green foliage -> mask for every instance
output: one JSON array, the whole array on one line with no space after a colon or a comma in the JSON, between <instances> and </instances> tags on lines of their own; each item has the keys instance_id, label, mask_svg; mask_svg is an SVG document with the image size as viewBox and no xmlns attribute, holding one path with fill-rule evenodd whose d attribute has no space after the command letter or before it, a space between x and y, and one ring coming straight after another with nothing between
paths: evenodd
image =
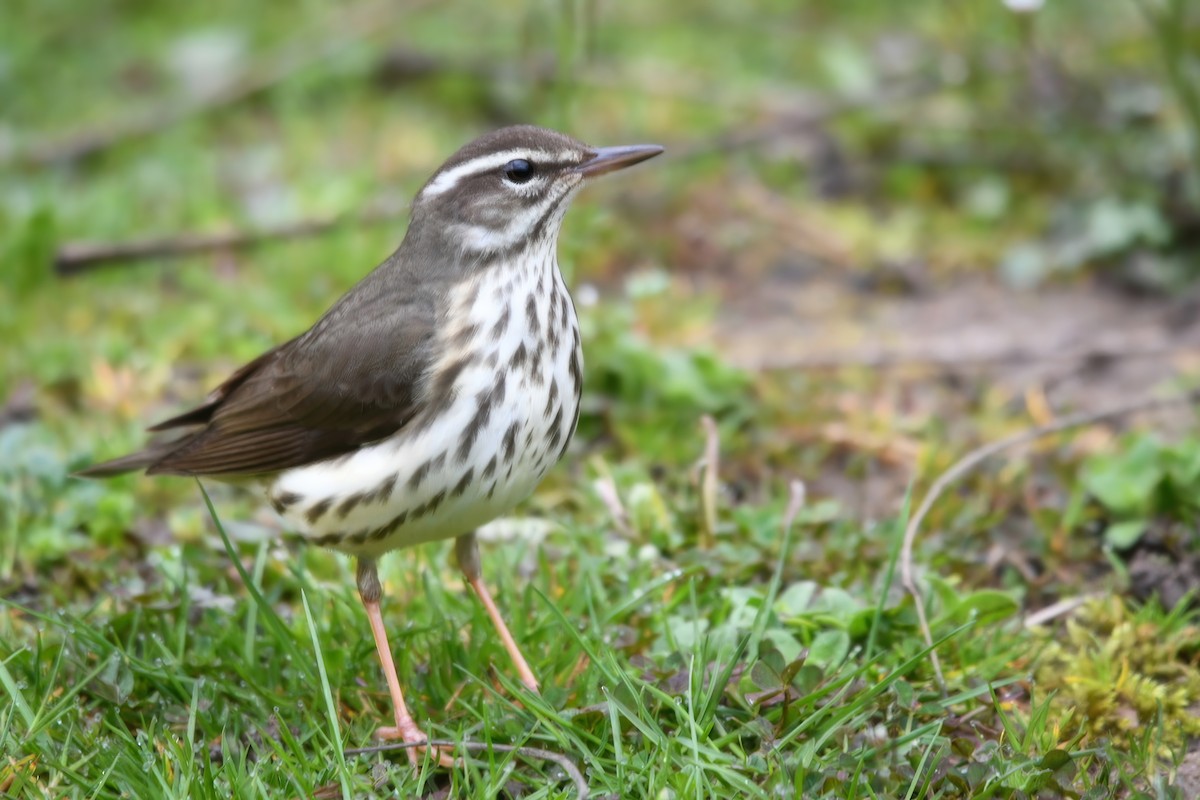
<instances>
[{"instance_id":1,"label":"green foliage","mask_svg":"<svg viewBox=\"0 0 1200 800\"><path fill-rule=\"evenodd\" d=\"M18 548L23 563L39 563L61 558L87 544L91 536L98 544L119 545L136 518L134 499L127 493L113 490L95 482L80 481L69 476L69 467L61 460L61 451L43 429L37 427L12 426L0 429L0 542L5 555L0 564L0 576L12 576Z\"/></svg>"},{"instance_id":2,"label":"green foliage","mask_svg":"<svg viewBox=\"0 0 1200 800\"><path fill-rule=\"evenodd\" d=\"M636 331L632 304L609 305L597 313L587 313L582 321L585 338L589 345L586 355L586 387L580 425L583 436L591 438L608 433L628 452L636 451L648 460L678 463L686 456L694 457L701 415L714 415L728 431L750 420L755 410L748 375L717 358L712 352L664 348L654 345Z\"/></svg>"},{"instance_id":3,"label":"green foliage","mask_svg":"<svg viewBox=\"0 0 1200 800\"><path fill-rule=\"evenodd\" d=\"M1150 434L1136 434L1121 448L1113 453L1095 456L1081 467L1081 484L1107 511L1111 519L1106 532L1106 539L1112 546L1123 549L1134 545L1152 519L1166 519L1194 523L1200 510L1200 440L1186 438L1167 444Z\"/></svg>"},{"instance_id":4,"label":"green foliage","mask_svg":"<svg viewBox=\"0 0 1200 800\"><path fill-rule=\"evenodd\" d=\"M0 207L0 229L11 225L14 230L12 234L0 239L0 263L4 264L4 281L0 285L14 293L9 302L15 301L52 277L52 265L57 245L56 225L53 211L45 207L21 219L6 221L4 211ZM0 293L0 299L4 299L4 294Z\"/></svg>"},{"instance_id":5,"label":"green foliage","mask_svg":"<svg viewBox=\"0 0 1200 800\"><path fill-rule=\"evenodd\" d=\"M1112 264L1116 259L1135 253L1160 250L1170 243L1172 232L1161 211L1149 202L1122 202L1110 196L1084 206L1062 209L1055 234L1047 241L1026 242L1013 246L998 265L1004 277L1015 286L1026 287L1036 286L1057 275L1076 273L1098 264ZM1186 275L1170 273L1170 263L1160 259L1158 279L1164 286L1186 283Z\"/></svg>"},{"instance_id":6,"label":"green foliage","mask_svg":"<svg viewBox=\"0 0 1200 800\"><path fill-rule=\"evenodd\" d=\"M1184 134L1190 145L1191 169L1185 168L1183 176L1193 211L1200 211L1200 90L1197 86L1200 75L1200 63L1196 56L1196 31L1200 22L1197 18L1195 5L1183 0L1134 0L1141 10L1153 37L1163 64L1168 86L1175 95L1185 121Z\"/></svg>"}]
</instances>

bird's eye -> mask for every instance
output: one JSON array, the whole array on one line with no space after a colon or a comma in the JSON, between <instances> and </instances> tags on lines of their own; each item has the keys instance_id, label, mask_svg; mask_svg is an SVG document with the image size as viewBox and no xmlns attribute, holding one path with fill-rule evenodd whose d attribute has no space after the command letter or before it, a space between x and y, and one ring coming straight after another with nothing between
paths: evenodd
<instances>
[{"instance_id":1,"label":"bird's eye","mask_svg":"<svg viewBox=\"0 0 1200 800\"><path fill-rule=\"evenodd\" d=\"M526 183L533 178L535 170L532 163L523 159L516 159L507 163L504 168L504 175L506 179L515 184L522 184Z\"/></svg>"}]
</instances>

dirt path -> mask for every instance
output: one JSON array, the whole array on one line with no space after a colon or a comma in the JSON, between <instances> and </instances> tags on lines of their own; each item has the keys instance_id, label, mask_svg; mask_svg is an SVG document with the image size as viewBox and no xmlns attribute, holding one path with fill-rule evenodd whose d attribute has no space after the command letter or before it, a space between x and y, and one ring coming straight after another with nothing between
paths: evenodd
<instances>
[{"instance_id":1,"label":"dirt path","mask_svg":"<svg viewBox=\"0 0 1200 800\"><path fill-rule=\"evenodd\" d=\"M857 290L834 277L775 275L748 292L719 291L726 299L713 336L718 349L746 368L827 369L840 365L887 369L896 373L979 375L1017 393L1040 387L1054 410L1101 408L1153 390L1167 390L1173 378L1200 370L1200 324L1196 298L1135 298L1107 288L1086 285L1057 287L1026 293L974 278L934 290L891 295Z\"/></svg>"}]
</instances>

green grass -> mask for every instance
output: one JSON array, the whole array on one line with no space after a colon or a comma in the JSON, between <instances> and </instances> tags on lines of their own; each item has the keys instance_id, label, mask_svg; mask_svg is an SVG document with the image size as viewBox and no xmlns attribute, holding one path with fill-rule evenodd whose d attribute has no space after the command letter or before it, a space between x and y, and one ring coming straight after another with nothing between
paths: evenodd
<instances>
[{"instance_id":1,"label":"green grass","mask_svg":"<svg viewBox=\"0 0 1200 800\"><path fill-rule=\"evenodd\" d=\"M246 229L403 202L457 144L507 118L556 125L600 144L661 140L669 155L582 196L568 219L559 256L573 283L599 286L600 302L582 307L588 382L579 434L565 462L483 549L485 576L544 689L534 696L521 685L443 542L383 559L384 611L403 687L420 724L436 739L541 749L570 758L596 797L1184 798L1175 769L1195 749L1200 630L1190 596L1164 607L1134 591L1147 552L1184 566L1195 558L1200 443L1195 436L1066 437L986 466L933 508L914 551L944 686L896 573L908 502L968 448L1030 425L1027 401L983 382L920 386L958 412L954 418L905 405L911 385L872 371L749 376L713 354L712 325L738 290L813 256L795 250L792 218L835 237L839 280L868 286L897 263L922 263L931 285L982 272L1037 283L1155 268L1151 289L1178 285L1196 258L1168 187L1188 162L1189 106L1137 112L1138 89L1168 90L1198 31L1184 23L1155 45L1132 2L1098 0L1095 14L1053 3L1033 17L1015 17L999 3L706 3L389 5L371 31L264 91L76 161L31 165L31 152L190 98L172 65L197 33L226 38L252 73L290 49L312 53L347 24L341 8L325 4L151 4L18 2L0 25L0 271L0 797L573 797L576 788L556 763L501 749L472 753L461 769L412 768L401 751L354 754L392 714L348 558L285 544L254 496L178 479L73 480L71 470L138 445L145 425L197 399L238 364L299 331L397 243L403 219L242 251L111 267L66 280L48 268L61 244ZM727 150L713 140L803 111L802 92L857 106L820 127L826 157L787 137ZM456 71L401 85L376 79L377 59L393 43L527 79L482 81ZM716 418L722 447L715 493L698 480L705 414ZM1031 631L1020 613L1093 592L1102 597ZM905 101L860 99L915 76L933 85ZM789 487L801 479L811 496L788 525ZM1040 95L1035 56L1065 94ZM826 189L840 159L854 168L842 192ZM609 481L625 512L618 518L595 486ZM850 314L871 300L857 288ZM824 437L832 423L854 435Z\"/></svg>"},{"instance_id":2,"label":"green grass","mask_svg":"<svg viewBox=\"0 0 1200 800\"><path fill-rule=\"evenodd\" d=\"M1074 747L1083 730L1052 733L1051 704L1033 702L1027 715L1000 698L1028 677L1013 666L1035 641L995 617L950 615L934 625L950 685L947 696L937 691L908 609L876 599L871 602L782 577L793 569L789 551L781 551L776 585L731 588L699 570L670 570L633 552L611 557L611 534L603 523L557 531L541 549L517 544L488 553L488 573L545 688L538 698L517 683L482 611L442 566L444 547L429 565L399 555L384 562L393 644L411 702L433 737L536 747L568 755L582 767L594 792L621 796L767 796L789 788L805 796L930 796L1010 796L1013 791L1099 781L1106 752ZM99 796L274 796L282 790L304 796L329 786L351 793L386 787L408 797L448 782L452 793L492 797L513 779L527 784L532 796L571 796L561 774L508 753L484 758L462 770L412 772L401 754L341 758L342 746L364 746L390 711L366 626L348 575L322 581L306 568L310 556L259 549L263 573L234 576L219 548L174 548L178 577L130 599L103 593L84 608L36 610L36 602L7 605L5 640L29 643L5 657L0 679L14 701L0 721L0 730L33 765L9 768L13 795L55 793L58 786L93 787ZM746 644L756 638L766 643L750 658ZM112 565L94 564L83 572L111 573ZM802 521L796 535L812 534Z\"/></svg>"}]
</instances>

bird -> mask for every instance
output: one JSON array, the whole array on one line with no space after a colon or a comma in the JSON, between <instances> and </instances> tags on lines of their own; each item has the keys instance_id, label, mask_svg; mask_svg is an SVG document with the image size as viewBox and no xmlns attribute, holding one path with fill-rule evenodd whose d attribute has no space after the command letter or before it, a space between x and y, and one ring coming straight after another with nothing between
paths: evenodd
<instances>
[{"instance_id":1,"label":"bird","mask_svg":"<svg viewBox=\"0 0 1200 800\"><path fill-rule=\"evenodd\" d=\"M290 532L311 543L355 557L356 580L393 707L394 724L378 728L377 739L403 741L414 764L423 749L445 767L455 763L449 754L432 747L409 711L394 664L382 614L378 558L390 551L454 537L458 566L489 617L523 684L535 693L539 684L484 583L475 531L523 501L564 454L577 426L583 383L583 356L577 312L558 265L557 243L563 218L573 198L589 179L637 164L664 152L657 144L596 148L548 128L520 124L486 133L458 150L424 184L412 201L408 228L398 249L340 298L308 330L238 368L197 407L148 428L152 432L179 432L174 438L150 442L143 450L85 468L77 474L100 479L132 471L213 479L258 487Z\"/></svg>"}]
</instances>

